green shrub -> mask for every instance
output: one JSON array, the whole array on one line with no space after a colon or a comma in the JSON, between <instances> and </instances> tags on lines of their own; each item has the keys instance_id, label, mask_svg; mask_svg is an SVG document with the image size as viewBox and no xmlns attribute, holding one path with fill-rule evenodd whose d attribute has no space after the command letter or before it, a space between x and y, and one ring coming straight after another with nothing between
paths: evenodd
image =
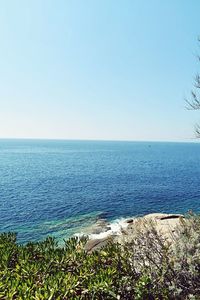
<instances>
[{"instance_id":1,"label":"green shrub","mask_svg":"<svg viewBox=\"0 0 200 300\"><path fill-rule=\"evenodd\" d=\"M136 230L132 240L121 245L110 243L101 250L88 254L84 250L86 239L79 240L75 237L67 240L64 247L59 247L56 241L49 237L45 241L20 245L16 243L16 235L12 233L4 233L0 235L0 299L26 299L30 300L53 299L134 299L200 299L200 216L191 216L182 221L182 226L172 234L172 244L156 232L153 224L143 224L142 230Z\"/></svg>"}]
</instances>

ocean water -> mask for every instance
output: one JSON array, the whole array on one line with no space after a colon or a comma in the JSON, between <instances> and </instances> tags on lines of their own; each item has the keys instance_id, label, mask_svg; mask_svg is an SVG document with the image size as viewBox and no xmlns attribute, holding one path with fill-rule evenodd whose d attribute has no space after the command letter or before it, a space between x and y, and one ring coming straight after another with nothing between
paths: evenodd
<instances>
[{"instance_id":1,"label":"ocean water","mask_svg":"<svg viewBox=\"0 0 200 300\"><path fill-rule=\"evenodd\" d=\"M18 233L18 241L22 243L32 240L41 240L50 235L55 236L59 241L81 231L85 227L92 225L99 219L105 219L112 221L122 218L141 215L154 212L167 212L184 213L190 210L200 212L200 144L196 143L129 142L77 141L26 140L0 140L0 231L14 231Z\"/></svg>"}]
</instances>

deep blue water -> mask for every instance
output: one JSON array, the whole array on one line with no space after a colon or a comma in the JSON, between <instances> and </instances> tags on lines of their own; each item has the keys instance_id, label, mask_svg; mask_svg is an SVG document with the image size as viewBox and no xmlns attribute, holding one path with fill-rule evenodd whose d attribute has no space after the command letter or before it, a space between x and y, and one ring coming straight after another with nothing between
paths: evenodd
<instances>
[{"instance_id":1,"label":"deep blue water","mask_svg":"<svg viewBox=\"0 0 200 300\"><path fill-rule=\"evenodd\" d=\"M105 218L112 220L121 217L135 216L155 212L172 212L183 213L191 209L196 212L200 211L200 143L173 143L139 142L50 141L32 140L0 140L0 231L18 231L18 242L25 242L29 240L40 240L50 234L60 239L64 238L77 231L83 226L94 223L97 218Z\"/></svg>"}]
</instances>

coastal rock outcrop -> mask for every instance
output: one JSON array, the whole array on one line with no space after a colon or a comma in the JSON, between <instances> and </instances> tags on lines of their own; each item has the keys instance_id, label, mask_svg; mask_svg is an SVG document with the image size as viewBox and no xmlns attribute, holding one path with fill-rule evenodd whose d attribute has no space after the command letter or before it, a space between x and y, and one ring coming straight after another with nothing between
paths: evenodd
<instances>
[{"instance_id":1,"label":"coastal rock outcrop","mask_svg":"<svg viewBox=\"0 0 200 300\"><path fill-rule=\"evenodd\" d=\"M91 239L86 243L85 248L86 252L90 253L95 250L97 250L101 248L107 244L110 239L111 241L111 237L105 237L107 238L97 239Z\"/></svg>"},{"instance_id":2,"label":"coastal rock outcrop","mask_svg":"<svg viewBox=\"0 0 200 300\"><path fill-rule=\"evenodd\" d=\"M103 227L108 234L103 238L97 238L95 235L95 238L90 238L86 244L85 249L89 254L93 251L101 249L104 246L111 240L122 244L126 241L130 241L134 238L134 234L136 230L143 230L143 225L150 226L151 223L156 230L161 236L165 238L170 242L172 242L172 236L175 231L177 227L181 225L181 220L185 217L180 214L170 214L156 213L152 213L141 217L128 219L124 221L127 226L122 227L118 233L118 234L112 232L110 229L111 228L107 222L103 223L105 226L102 227L100 220L97 225L98 231L97 229L95 233L102 232Z\"/></svg>"}]
</instances>

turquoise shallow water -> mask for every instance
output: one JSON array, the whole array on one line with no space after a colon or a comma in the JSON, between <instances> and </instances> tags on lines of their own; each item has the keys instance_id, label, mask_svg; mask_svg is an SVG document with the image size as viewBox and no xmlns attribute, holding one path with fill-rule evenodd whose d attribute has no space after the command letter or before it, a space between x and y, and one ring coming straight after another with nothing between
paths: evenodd
<instances>
[{"instance_id":1,"label":"turquoise shallow water","mask_svg":"<svg viewBox=\"0 0 200 300\"><path fill-rule=\"evenodd\" d=\"M167 143L145 142L112 142L66 141L18 140L0 140L0 231L18 231L18 242L26 242L30 240L40 240L51 234L60 240L80 231L82 227L92 225L98 218L105 218L111 220L123 217L134 216L154 212L185 212L189 210L199 211L200 197L200 145L196 143Z\"/></svg>"}]
</instances>

